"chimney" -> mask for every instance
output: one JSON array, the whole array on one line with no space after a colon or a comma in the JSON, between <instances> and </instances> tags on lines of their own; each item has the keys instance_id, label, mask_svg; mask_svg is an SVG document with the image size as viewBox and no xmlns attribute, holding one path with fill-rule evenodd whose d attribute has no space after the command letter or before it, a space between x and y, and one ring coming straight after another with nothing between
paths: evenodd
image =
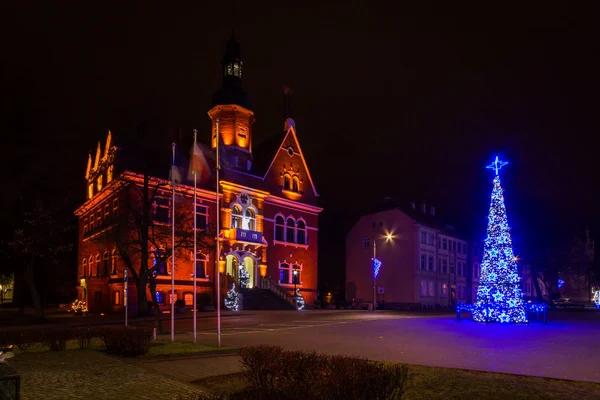
<instances>
[{"instance_id":1,"label":"chimney","mask_svg":"<svg viewBox=\"0 0 600 400\"><path fill-rule=\"evenodd\" d=\"M414 210L416 209L416 206L414 201L413 201L409 204L411 205L411 209Z\"/></svg>"},{"instance_id":2,"label":"chimney","mask_svg":"<svg viewBox=\"0 0 600 400\"><path fill-rule=\"evenodd\" d=\"M429 211L431 216L435 216L435 206L430 206Z\"/></svg>"},{"instance_id":3,"label":"chimney","mask_svg":"<svg viewBox=\"0 0 600 400\"><path fill-rule=\"evenodd\" d=\"M422 202L424 203L421 203L420 210L421 208L421 212L425 213L427 212L426 203Z\"/></svg>"}]
</instances>

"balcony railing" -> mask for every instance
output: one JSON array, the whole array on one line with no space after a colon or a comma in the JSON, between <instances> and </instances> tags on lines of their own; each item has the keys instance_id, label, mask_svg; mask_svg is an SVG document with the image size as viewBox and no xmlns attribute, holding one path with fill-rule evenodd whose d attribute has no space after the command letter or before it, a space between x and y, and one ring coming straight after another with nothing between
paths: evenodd
<instances>
[{"instance_id":1,"label":"balcony railing","mask_svg":"<svg viewBox=\"0 0 600 400\"><path fill-rule=\"evenodd\" d=\"M254 243L262 243L262 232L259 232L250 230L246 230L238 228L235 228L233 237L238 241L242 241Z\"/></svg>"}]
</instances>

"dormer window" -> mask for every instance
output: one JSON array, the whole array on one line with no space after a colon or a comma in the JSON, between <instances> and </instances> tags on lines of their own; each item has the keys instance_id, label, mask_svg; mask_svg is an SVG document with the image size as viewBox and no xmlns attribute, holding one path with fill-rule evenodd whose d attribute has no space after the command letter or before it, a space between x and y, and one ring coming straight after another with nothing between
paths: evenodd
<instances>
[{"instance_id":1,"label":"dormer window","mask_svg":"<svg viewBox=\"0 0 600 400\"><path fill-rule=\"evenodd\" d=\"M291 191L292 181L290 175L286 174L284 176L284 183L283 190Z\"/></svg>"},{"instance_id":2,"label":"dormer window","mask_svg":"<svg viewBox=\"0 0 600 400\"><path fill-rule=\"evenodd\" d=\"M292 191L298 193L299 191L299 178L296 176L294 176L292 180Z\"/></svg>"}]
</instances>

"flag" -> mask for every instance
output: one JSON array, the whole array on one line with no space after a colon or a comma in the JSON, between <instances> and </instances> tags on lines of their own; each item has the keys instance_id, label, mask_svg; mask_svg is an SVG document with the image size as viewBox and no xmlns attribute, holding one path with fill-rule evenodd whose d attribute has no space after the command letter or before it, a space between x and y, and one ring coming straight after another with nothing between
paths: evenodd
<instances>
[{"instance_id":1,"label":"flag","mask_svg":"<svg viewBox=\"0 0 600 400\"><path fill-rule=\"evenodd\" d=\"M199 144L195 141L192 147L190 163L188 173L188 179L192 181L194 177L193 173L196 172L198 182L204 182L210 175L210 169L204 153L201 148Z\"/></svg>"},{"instance_id":2,"label":"flag","mask_svg":"<svg viewBox=\"0 0 600 400\"><path fill-rule=\"evenodd\" d=\"M181 183L182 180L180 172L178 167L174 164L172 164L170 173L169 177L172 182L177 183Z\"/></svg>"},{"instance_id":3,"label":"flag","mask_svg":"<svg viewBox=\"0 0 600 400\"><path fill-rule=\"evenodd\" d=\"M229 155L229 150L224 143L222 136L219 132L217 132L218 138L218 143L219 149L218 147L219 155L219 161L221 168L231 168L232 166L232 161Z\"/></svg>"}]
</instances>

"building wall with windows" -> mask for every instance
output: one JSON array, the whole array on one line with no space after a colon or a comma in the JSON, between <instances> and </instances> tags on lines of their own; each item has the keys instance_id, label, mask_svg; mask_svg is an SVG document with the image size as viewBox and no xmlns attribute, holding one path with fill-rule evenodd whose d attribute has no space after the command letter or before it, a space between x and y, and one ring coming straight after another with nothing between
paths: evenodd
<instances>
[{"instance_id":1,"label":"building wall with windows","mask_svg":"<svg viewBox=\"0 0 600 400\"><path fill-rule=\"evenodd\" d=\"M242 63L237 42L233 36L228 42L222 64L222 85L213 96L213 106L208 112L211 124L207 138L211 144L191 160L177 161L173 172L181 178L176 185L176 217L183 210L196 219L198 231L204 239L199 243L197 265L193 265L193 249L184 246L175 251L175 271L165 249L170 248L170 234L149 242L148 266L157 274L158 303L165 306L178 299L184 299L187 305L193 302L193 278L196 273L198 285L197 294L203 291L216 292L216 275L221 274L222 296L235 284L239 287L247 275L246 289L277 284L291 293L297 288L310 306L315 302L317 289L318 215L322 210L318 205L318 195L301 149L293 119L287 119L281 132L254 149L252 139L254 116L248 96L241 87ZM134 308L137 303L132 271L128 266L126 252L118 248L118 243L128 242L109 233L115 230L121 235L135 235L140 231L126 220L134 215L130 194L132 188L142 188L144 177L121 161L121 147L114 144L119 141L109 131L103 148L99 142L94 158L89 154L85 176L86 202L75 211L79 221L78 269L79 273L79 298L87 302L91 312L122 309L124 305L124 270L128 268L130 279L128 301ZM159 233L172 227L171 182L169 176L151 176L152 188L159 188L152 198L150 230ZM198 182L197 203L193 204L193 182L189 173L191 164L199 166L202 179ZM186 228L178 218L175 223L177 232L176 242L193 229L193 222ZM221 167L219 182L215 178L215 154L218 147ZM139 271L139 252L134 252L130 264ZM175 273L175 293L171 294L171 276ZM216 236L221 243L220 253L216 254ZM217 213L220 218L220 230L216 231ZM217 191L221 202L217 207ZM160 170L169 171L168 165Z\"/></svg>"},{"instance_id":2,"label":"building wall with windows","mask_svg":"<svg viewBox=\"0 0 600 400\"><path fill-rule=\"evenodd\" d=\"M376 281L377 301L384 308L432 307L449 307L458 302L467 302L471 288L468 258L469 251L467 241L455 232L451 226L443 224L435 215L435 209L423 205L418 210L413 202L409 207L393 207L360 217L346 238L346 295L348 301L373 303L373 278L371 261L373 257L373 238L377 240L377 257L383 264ZM386 239L387 234L392 236L391 240Z\"/></svg>"}]
</instances>

